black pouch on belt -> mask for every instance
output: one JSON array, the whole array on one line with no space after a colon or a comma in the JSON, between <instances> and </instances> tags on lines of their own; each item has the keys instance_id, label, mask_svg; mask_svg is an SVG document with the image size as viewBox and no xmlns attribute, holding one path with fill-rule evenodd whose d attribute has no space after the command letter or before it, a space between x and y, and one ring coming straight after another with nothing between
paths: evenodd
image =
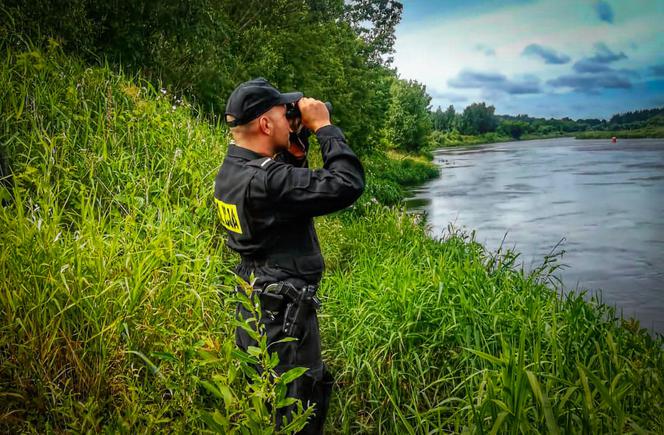
<instances>
[{"instance_id":1,"label":"black pouch on belt","mask_svg":"<svg viewBox=\"0 0 664 435\"><path fill-rule=\"evenodd\" d=\"M284 305L284 296L276 293L271 293L259 288L260 289L254 289L251 296L252 301L257 297L259 298L261 309L275 314L279 312L283 309ZM235 289L236 292L243 292L242 288L236 286Z\"/></svg>"},{"instance_id":2,"label":"black pouch on belt","mask_svg":"<svg viewBox=\"0 0 664 435\"><path fill-rule=\"evenodd\" d=\"M282 295L266 292L259 293L259 297L262 309L268 311L276 313L282 310L284 303L284 298Z\"/></svg>"}]
</instances>

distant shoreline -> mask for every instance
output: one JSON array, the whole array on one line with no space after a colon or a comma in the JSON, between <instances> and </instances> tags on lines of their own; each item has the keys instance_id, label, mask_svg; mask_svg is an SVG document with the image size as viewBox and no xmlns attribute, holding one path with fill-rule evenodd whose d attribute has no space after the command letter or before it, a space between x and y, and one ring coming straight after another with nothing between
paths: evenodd
<instances>
[{"instance_id":1,"label":"distant shoreline","mask_svg":"<svg viewBox=\"0 0 664 435\"><path fill-rule=\"evenodd\" d=\"M649 127L631 130L605 131L593 131L583 132L575 135L575 139L603 139L615 137L618 139L624 138L628 138L632 139L637 138L664 138L664 126Z\"/></svg>"},{"instance_id":2,"label":"distant shoreline","mask_svg":"<svg viewBox=\"0 0 664 435\"><path fill-rule=\"evenodd\" d=\"M647 128L631 130L605 131L592 131L563 134L557 134L536 136L526 135L519 139L504 137L486 137L478 136L464 142L459 142L447 144L436 148L436 150L450 148L498 143L513 142L523 142L527 141L551 139L570 137L581 140L588 139L610 139L615 136L618 139L629 139L664 138L664 127L658 127L656 128Z\"/></svg>"},{"instance_id":3,"label":"distant shoreline","mask_svg":"<svg viewBox=\"0 0 664 435\"><path fill-rule=\"evenodd\" d=\"M440 149L457 147L462 146L480 145L496 143L513 142L522 142L534 140L552 139L556 138L573 137L573 134L560 134L538 135L525 135L518 139L506 136L498 136L494 134L487 134L489 135L469 136L462 136L462 141L447 143L434 149Z\"/></svg>"}]
</instances>

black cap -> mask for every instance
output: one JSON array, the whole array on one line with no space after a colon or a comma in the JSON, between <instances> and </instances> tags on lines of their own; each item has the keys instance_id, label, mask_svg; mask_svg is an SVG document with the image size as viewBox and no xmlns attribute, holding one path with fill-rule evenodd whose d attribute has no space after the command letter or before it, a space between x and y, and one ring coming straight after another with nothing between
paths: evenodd
<instances>
[{"instance_id":1,"label":"black cap","mask_svg":"<svg viewBox=\"0 0 664 435\"><path fill-rule=\"evenodd\" d=\"M282 93L275 88L264 78L257 78L240 84L232 93L227 102L225 115L233 115L234 121L225 121L232 127L248 123L276 105L293 103L300 99L304 95L300 92Z\"/></svg>"}]
</instances>

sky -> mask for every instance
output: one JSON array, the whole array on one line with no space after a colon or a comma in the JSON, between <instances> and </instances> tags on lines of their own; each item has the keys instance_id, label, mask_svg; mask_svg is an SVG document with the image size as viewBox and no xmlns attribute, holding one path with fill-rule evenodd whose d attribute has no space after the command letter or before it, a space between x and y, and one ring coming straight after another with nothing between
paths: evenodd
<instances>
[{"instance_id":1,"label":"sky","mask_svg":"<svg viewBox=\"0 0 664 435\"><path fill-rule=\"evenodd\" d=\"M496 114L526 114L539 117L608 118L615 113L664 106L664 0L404 0L402 19L396 30L394 65L403 79L413 79L425 84L434 110L440 105L445 110L451 103L458 111L471 103L483 101L496 107Z\"/></svg>"}]
</instances>

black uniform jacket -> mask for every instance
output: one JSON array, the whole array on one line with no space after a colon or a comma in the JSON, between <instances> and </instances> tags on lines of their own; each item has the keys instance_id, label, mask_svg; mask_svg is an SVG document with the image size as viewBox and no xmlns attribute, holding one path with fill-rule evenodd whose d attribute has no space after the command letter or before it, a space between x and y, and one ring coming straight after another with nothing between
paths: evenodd
<instances>
[{"instance_id":1,"label":"black uniform jacket","mask_svg":"<svg viewBox=\"0 0 664 435\"><path fill-rule=\"evenodd\" d=\"M257 285L276 281L289 280L296 285L315 284L321 279L324 264L313 222L313 217L333 212L351 205L361 194L364 188L364 172L360 161L347 144L341 130L331 125L319 129L317 135L325 167L313 170L306 167L306 160L301 168L289 159L264 157L250 150L231 144L215 181L215 201L222 223L228 234L227 245L242 256L242 262L235 271L246 280L254 273Z\"/></svg>"}]
</instances>

